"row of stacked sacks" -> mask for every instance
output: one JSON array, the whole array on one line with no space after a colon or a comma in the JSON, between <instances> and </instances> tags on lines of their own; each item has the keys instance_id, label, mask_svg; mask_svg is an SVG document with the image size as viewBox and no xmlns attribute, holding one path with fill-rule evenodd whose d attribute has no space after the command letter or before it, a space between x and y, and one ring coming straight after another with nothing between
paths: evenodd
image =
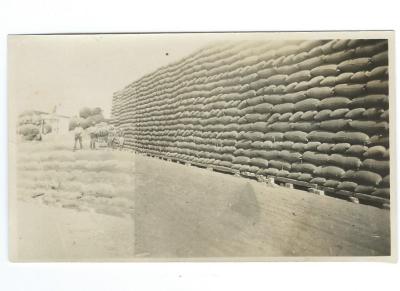
<instances>
[{"instance_id":1,"label":"row of stacked sacks","mask_svg":"<svg viewBox=\"0 0 400 291\"><path fill-rule=\"evenodd\" d=\"M113 115L119 126L125 130L127 145L136 151L170 157L204 165L219 166L250 173L283 177L327 187L380 197L389 198L389 156L388 45L386 40L320 40L316 41L292 41L283 46L281 42L234 43L212 46L195 53L181 61L165 67L133 83L115 95L113 102Z\"/></svg>"}]
</instances>

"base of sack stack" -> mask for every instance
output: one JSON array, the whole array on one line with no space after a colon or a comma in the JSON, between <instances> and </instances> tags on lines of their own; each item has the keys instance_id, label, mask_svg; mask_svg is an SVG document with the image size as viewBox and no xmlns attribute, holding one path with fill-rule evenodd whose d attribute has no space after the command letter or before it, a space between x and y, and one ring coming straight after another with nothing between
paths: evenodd
<instances>
[{"instance_id":1,"label":"base of sack stack","mask_svg":"<svg viewBox=\"0 0 400 291\"><path fill-rule=\"evenodd\" d=\"M283 177L266 176L249 172L237 170L222 166L203 164L182 159L168 157L160 155L152 155L143 153L141 154L147 157L154 158L187 166L188 167L193 167L202 168L209 171L232 175L238 177L255 180L259 182L264 183L270 186L275 187L279 185L286 188L301 190L322 196L329 196L345 200L357 204L365 204L385 209L390 209L390 200L385 198L377 197L371 195L360 193L355 193L350 191L320 186L316 184Z\"/></svg>"}]
</instances>

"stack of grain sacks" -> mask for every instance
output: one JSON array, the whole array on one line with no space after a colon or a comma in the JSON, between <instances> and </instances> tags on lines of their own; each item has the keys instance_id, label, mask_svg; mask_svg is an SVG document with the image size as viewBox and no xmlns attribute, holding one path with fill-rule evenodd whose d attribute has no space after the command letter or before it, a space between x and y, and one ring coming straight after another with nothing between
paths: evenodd
<instances>
[{"instance_id":1,"label":"stack of grain sacks","mask_svg":"<svg viewBox=\"0 0 400 291\"><path fill-rule=\"evenodd\" d=\"M279 41L247 41L216 44L198 51L184 59L147 75L114 94L112 114L116 125L126 131L126 145L135 151L215 167L222 167L258 175L282 177L343 191L389 199L389 151L388 40L339 39L335 40Z\"/></svg>"}]
</instances>

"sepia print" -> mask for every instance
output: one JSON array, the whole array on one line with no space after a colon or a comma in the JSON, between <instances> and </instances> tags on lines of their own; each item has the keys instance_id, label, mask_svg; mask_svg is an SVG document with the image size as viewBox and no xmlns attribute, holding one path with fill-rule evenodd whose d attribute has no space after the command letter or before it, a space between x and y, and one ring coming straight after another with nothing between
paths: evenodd
<instances>
[{"instance_id":1,"label":"sepia print","mask_svg":"<svg viewBox=\"0 0 400 291\"><path fill-rule=\"evenodd\" d=\"M85 35L11 35L8 42L9 142L9 248L11 261L117 261L236 260L240 261L275 260L393 260L395 229L395 200L394 168L390 166L394 156L392 40L392 32L302 33L260 33L89 34Z\"/></svg>"}]
</instances>

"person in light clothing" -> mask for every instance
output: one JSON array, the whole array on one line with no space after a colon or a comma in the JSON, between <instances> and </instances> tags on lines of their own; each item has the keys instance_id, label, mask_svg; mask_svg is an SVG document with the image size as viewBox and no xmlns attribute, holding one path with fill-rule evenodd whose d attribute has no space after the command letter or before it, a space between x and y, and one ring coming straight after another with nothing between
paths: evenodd
<instances>
[{"instance_id":1,"label":"person in light clothing","mask_svg":"<svg viewBox=\"0 0 400 291\"><path fill-rule=\"evenodd\" d=\"M116 138L116 134L114 130L110 130L109 134L108 132L108 137L107 141L108 143L108 147L112 149L114 148L114 143Z\"/></svg>"},{"instance_id":2,"label":"person in light clothing","mask_svg":"<svg viewBox=\"0 0 400 291\"><path fill-rule=\"evenodd\" d=\"M79 142L80 148L80 149L84 148L82 146L82 141L83 129L80 124L81 123L78 123L74 130L74 137L75 143L74 141L74 146L73 150L75 151L76 150L77 142Z\"/></svg>"},{"instance_id":3,"label":"person in light clothing","mask_svg":"<svg viewBox=\"0 0 400 291\"><path fill-rule=\"evenodd\" d=\"M90 149L95 150L96 148L96 141L97 137L96 130L94 126L94 122L93 125L90 129L90 133L89 131L90 137Z\"/></svg>"}]
</instances>

